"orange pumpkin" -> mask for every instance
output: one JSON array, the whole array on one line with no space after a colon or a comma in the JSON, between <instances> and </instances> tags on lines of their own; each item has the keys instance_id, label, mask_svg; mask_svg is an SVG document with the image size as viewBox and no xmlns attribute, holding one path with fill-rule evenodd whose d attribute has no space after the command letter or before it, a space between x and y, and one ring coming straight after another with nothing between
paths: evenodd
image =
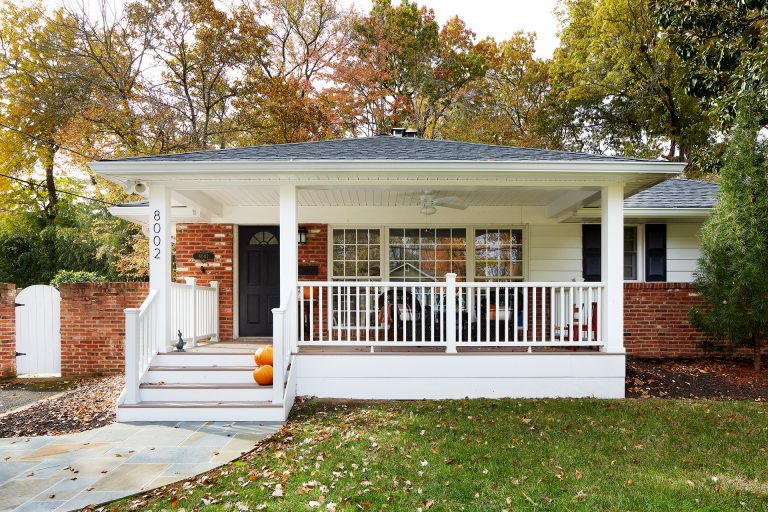
<instances>
[{"instance_id":1,"label":"orange pumpkin","mask_svg":"<svg viewBox=\"0 0 768 512\"><path fill-rule=\"evenodd\" d=\"M272 385L273 381L273 367L269 365L263 365L265 366L260 366L253 371L253 377L256 383L262 386L267 386Z\"/></svg>"},{"instance_id":2,"label":"orange pumpkin","mask_svg":"<svg viewBox=\"0 0 768 512\"><path fill-rule=\"evenodd\" d=\"M254 355L254 360L257 366L273 365L273 350L271 346L266 346L258 349Z\"/></svg>"}]
</instances>

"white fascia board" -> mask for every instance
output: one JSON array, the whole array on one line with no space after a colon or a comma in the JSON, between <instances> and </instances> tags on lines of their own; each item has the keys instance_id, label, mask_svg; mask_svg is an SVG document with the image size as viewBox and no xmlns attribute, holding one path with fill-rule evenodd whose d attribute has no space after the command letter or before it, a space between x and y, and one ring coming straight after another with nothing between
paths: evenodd
<instances>
[{"instance_id":1,"label":"white fascia board","mask_svg":"<svg viewBox=\"0 0 768 512\"><path fill-rule=\"evenodd\" d=\"M634 217L657 217L661 218L666 217L707 217L712 213L712 208L629 208L625 208L625 216Z\"/></svg>"},{"instance_id":2,"label":"white fascia board","mask_svg":"<svg viewBox=\"0 0 768 512\"><path fill-rule=\"evenodd\" d=\"M632 218L674 218L707 217L712 213L712 208L624 208L624 216ZM601 213L600 208L584 208L578 210L573 217L580 218L591 218L600 217Z\"/></svg>"},{"instance_id":3,"label":"white fascia board","mask_svg":"<svg viewBox=\"0 0 768 512\"><path fill-rule=\"evenodd\" d=\"M686 165L680 163L659 161L645 162L561 161L424 161L402 160L374 161L328 160L314 161L139 161L96 161L88 164L93 171L104 176L128 176L139 179L143 176L162 174L170 174L191 176L213 172L224 174L260 173L291 177L335 173L359 173L363 174L389 172L398 173L429 172L452 174L471 171L495 173L504 172L566 173L609 174L613 175L642 174L669 176L680 174Z\"/></svg>"}]
</instances>

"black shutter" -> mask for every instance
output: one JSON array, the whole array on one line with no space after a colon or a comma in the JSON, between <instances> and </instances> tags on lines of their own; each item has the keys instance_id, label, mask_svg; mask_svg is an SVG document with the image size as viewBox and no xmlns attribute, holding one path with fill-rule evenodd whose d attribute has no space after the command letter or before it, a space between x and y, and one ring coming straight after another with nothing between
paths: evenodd
<instances>
[{"instance_id":1,"label":"black shutter","mask_svg":"<svg viewBox=\"0 0 768 512\"><path fill-rule=\"evenodd\" d=\"M659 282L663 282L667 280L667 268L666 264L667 260L666 250L667 244L667 228L666 224L647 224L645 228L645 245L646 249L645 253L646 269L646 281L650 282L654 281Z\"/></svg>"},{"instance_id":2,"label":"black shutter","mask_svg":"<svg viewBox=\"0 0 768 512\"><path fill-rule=\"evenodd\" d=\"M593 282L599 282L601 279L601 226L598 224L582 224L583 272L583 277L584 281Z\"/></svg>"}]
</instances>

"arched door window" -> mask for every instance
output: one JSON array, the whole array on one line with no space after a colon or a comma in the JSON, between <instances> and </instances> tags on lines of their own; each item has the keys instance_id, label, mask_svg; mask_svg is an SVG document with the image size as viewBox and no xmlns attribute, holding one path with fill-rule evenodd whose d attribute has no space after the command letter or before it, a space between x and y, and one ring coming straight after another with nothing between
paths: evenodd
<instances>
[{"instance_id":1,"label":"arched door window","mask_svg":"<svg viewBox=\"0 0 768 512\"><path fill-rule=\"evenodd\" d=\"M267 231L259 231L254 233L250 239L249 245L253 246L266 245L278 245L278 241L277 237L273 234Z\"/></svg>"}]
</instances>

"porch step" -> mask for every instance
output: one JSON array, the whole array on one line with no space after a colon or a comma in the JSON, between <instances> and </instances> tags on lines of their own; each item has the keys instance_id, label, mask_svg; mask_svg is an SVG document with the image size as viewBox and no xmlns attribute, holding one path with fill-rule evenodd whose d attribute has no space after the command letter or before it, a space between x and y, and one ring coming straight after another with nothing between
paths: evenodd
<instances>
[{"instance_id":1,"label":"porch step","mask_svg":"<svg viewBox=\"0 0 768 512\"><path fill-rule=\"evenodd\" d=\"M141 383L139 390L139 399L144 402L179 402L192 403L198 401L225 401L232 402L269 401L272 397L272 386L261 386L253 382L247 383L166 383L162 384L152 383Z\"/></svg>"},{"instance_id":2,"label":"porch step","mask_svg":"<svg viewBox=\"0 0 768 512\"><path fill-rule=\"evenodd\" d=\"M209 367L234 366L248 366L255 367L255 364L252 352L233 353L205 352L172 352L155 355L152 361L153 366L205 366Z\"/></svg>"},{"instance_id":3,"label":"porch step","mask_svg":"<svg viewBox=\"0 0 768 512\"><path fill-rule=\"evenodd\" d=\"M240 421L282 423L286 420L283 404L275 404L269 401L143 401L136 404L123 404L118 407L118 421L122 422L141 421Z\"/></svg>"},{"instance_id":4,"label":"porch step","mask_svg":"<svg viewBox=\"0 0 768 512\"><path fill-rule=\"evenodd\" d=\"M215 384L233 383L254 384L252 375L255 365L245 366L159 366L152 365L148 370L143 379L143 383L188 384L208 383Z\"/></svg>"}]
</instances>

